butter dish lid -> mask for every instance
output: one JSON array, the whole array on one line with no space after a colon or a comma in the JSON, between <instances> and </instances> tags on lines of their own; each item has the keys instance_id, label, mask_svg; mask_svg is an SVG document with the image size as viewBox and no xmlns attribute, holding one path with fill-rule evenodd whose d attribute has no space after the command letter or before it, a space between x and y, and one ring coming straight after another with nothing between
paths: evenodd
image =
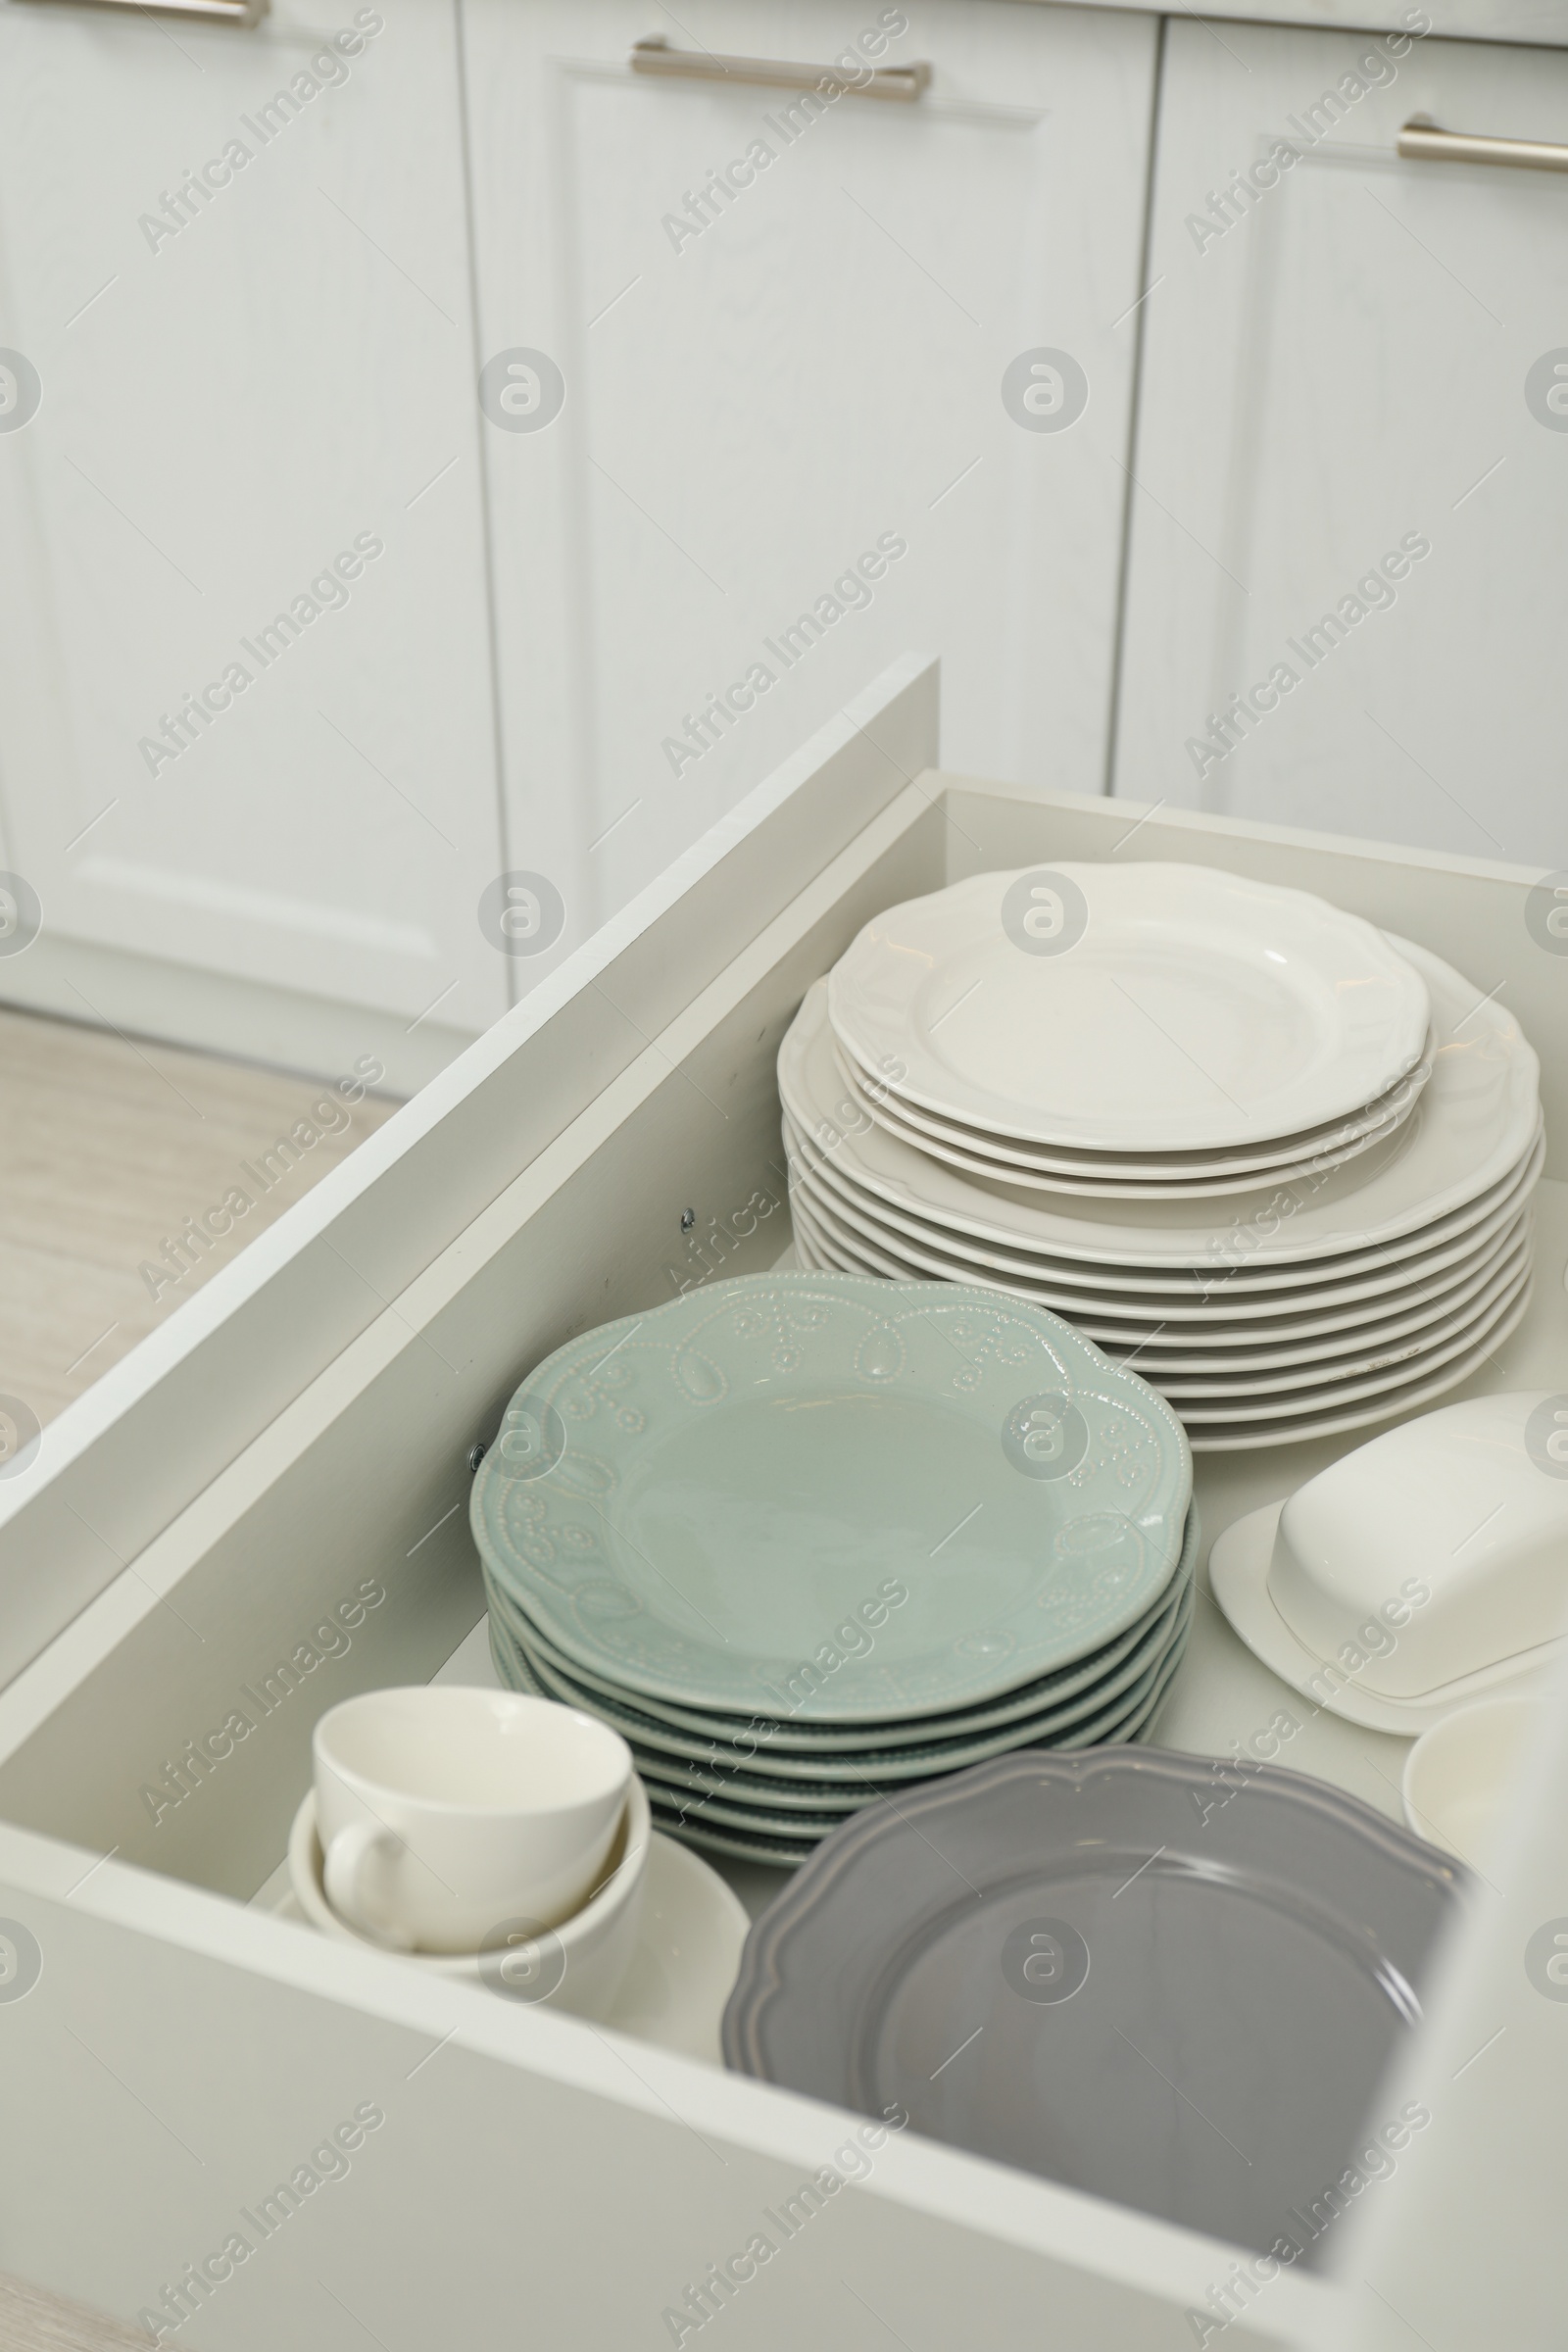
<instances>
[{"instance_id":1,"label":"butter dish lid","mask_svg":"<svg viewBox=\"0 0 1568 2352\"><path fill-rule=\"evenodd\" d=\"M1331 1710L1375 1728L1413 1737L1467 1699L1540 1674L1561 1651L1568 1629L1568 1394L1534 1391L1468 1399L1412 1420L1351 1451L1279 1502L1234 1523L1214 1544L1209 1568L1213 1593L1237 1633L1273 1672Z\"/></svg>"},{"instance_id":2,"label":"butter dish lid","mask_svg":"<svg viewBox=\"0 0 1568 2352\"><path fill-rule=\"evenodd\" d=\"M1281 1513L1269 1573L1269 1596L1301 1643L1325 1658L1371 1626L1361 1687L1396 1698L1422 1698L1455 1680L1540 1648L1563 1632L1568 1611L1568 1396L1529 1391L1469 1399L1415 1418L1356 1448L1295 1492Z\"/></svg>"}]
</instances>

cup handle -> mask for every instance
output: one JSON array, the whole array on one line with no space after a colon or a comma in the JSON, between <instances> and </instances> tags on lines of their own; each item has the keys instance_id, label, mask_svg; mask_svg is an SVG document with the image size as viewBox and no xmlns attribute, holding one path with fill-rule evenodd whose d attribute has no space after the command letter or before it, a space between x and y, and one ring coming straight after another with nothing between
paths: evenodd
<instances>
[{"instance_id":1,"label":"cup handle","mask_svg":"<svg viewBox=\"0 0 1568 2352\"><path fill-rule=\"evenodd\" d=\"M411 1950L414 1939L394 1924L374 1921L367 1916L360 1894L360 1881L364 1864L374 1850L394 1854L403 1842L383 1827L363 1820L354 1822L340 1831L325 1849L323 1860L324 1889L329 1906L355 1930L394 1949Z\"/></svg>"}]
</instances>

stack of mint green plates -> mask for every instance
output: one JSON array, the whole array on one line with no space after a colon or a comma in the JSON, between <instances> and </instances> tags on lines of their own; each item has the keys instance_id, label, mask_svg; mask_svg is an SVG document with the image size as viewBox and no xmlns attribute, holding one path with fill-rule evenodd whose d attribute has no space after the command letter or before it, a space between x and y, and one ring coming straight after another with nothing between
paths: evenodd
<instances>
[{"instance_id":1,"label":"stack of mint green plates","mask_svg":"<svg viewBox=\"0 0 1568 2352\"><path fill-rule=\"evenodd\" d=\"M1198 1536L1187 1440L1168 1404L1051 1312L984 1290L831 1273L783 1272L717 1282L661 1307L576 1338L538 1366L514 1396L474 1482L470 1514L489 1595L492 1650L503 1681L595 1713L629 1740L661 1829L732 1855L794 1865L848 1815L898 1789L1027 1745L1075 1748L1135 1739L1148 1724L1179 1661L1191 1619Z\"/></svg>"}]
</instances>

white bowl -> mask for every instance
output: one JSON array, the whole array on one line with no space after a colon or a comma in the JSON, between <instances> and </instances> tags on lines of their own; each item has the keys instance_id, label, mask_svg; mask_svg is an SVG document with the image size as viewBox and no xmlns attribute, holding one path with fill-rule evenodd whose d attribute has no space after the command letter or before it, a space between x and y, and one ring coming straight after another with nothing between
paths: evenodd
<instances>
[{"instance_id":1,"label":"white bowl","mask_svg":"<svg viewBox=\"0 0 1568 2352\"><path fill-rule=\"evenodd\" d=\"M1278 1503L1239 1521L1216 1542L1209 1563L1214 1593L1238 1634L1275 1672L1329 1709L1377 1728L1416 1736L1466 1701L1537 1674L1561 1652L1568 1616L1568 1398L1533 1392L1473 1398L1418 1417L1352 1450Z\"/></svg>"},{"instance_id":2,"label":"white bowl","mask_svg":"<svg viewBox=\"0 0 1568 2352\"><path fill-rule=\"evenodd\" d=\"M1484 1852L1503 1813L1529 1740L1547 1702L1538 1693L1517 1692L1486 1698L1453 1711L1417 1740L1407 1756L1402 1779L1402 1797L1406 1822L1415 1834L1471 1863Z\"/></svg>"},{"instance_id":3,"label":"white bowl","mask_svg":"<svg viewBox=\"0 0 1568 2352\"><path fill-rule=\"evenodd\" d=\"M534 1922L497 1921L492 1948L463 1954L400 1952L395 1956L433 1973L484 1984L507 1998L542 2004L581 2017L600 2018L612 2007L636 1949L652 1833L651 1807L641 1781L634 1776L599 1886L577 1912L552 1929L537 1929ZM290 1884L308 1923L337 1939L382 1952L387 1949L348 1924L328 1904L323 1886L323 1862L313 1788L303 1800L293 1822L288 1854Z\"/></svg>"}]
</instances>

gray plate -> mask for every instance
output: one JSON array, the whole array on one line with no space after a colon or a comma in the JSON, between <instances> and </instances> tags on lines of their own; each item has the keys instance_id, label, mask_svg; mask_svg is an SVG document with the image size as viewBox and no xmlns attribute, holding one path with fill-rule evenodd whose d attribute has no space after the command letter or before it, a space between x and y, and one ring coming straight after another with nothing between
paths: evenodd
<instances>
[{"instance_id":1,"label":"gray plate","mask_svg":"<svg viewBox=\"0 0 1568 2352\"><path fill-rule=\"evenodd\" d=\"M1400 2122L1378 2085L1408 2025L1434 1940L1466 1880L1459 1866L1335 1788L1273 1766L1247 1768L1125 1745L1075 1756L1015 1753L866 1810L829 1836L753 1929L723 2028L729 2066L841 2106L879 2116L898 2100L920 2132L1260 2252L1290 2236L1307 2268L1324 2259L1327 2196L1372 2132Z\"/></svg>"}]
</instances>

